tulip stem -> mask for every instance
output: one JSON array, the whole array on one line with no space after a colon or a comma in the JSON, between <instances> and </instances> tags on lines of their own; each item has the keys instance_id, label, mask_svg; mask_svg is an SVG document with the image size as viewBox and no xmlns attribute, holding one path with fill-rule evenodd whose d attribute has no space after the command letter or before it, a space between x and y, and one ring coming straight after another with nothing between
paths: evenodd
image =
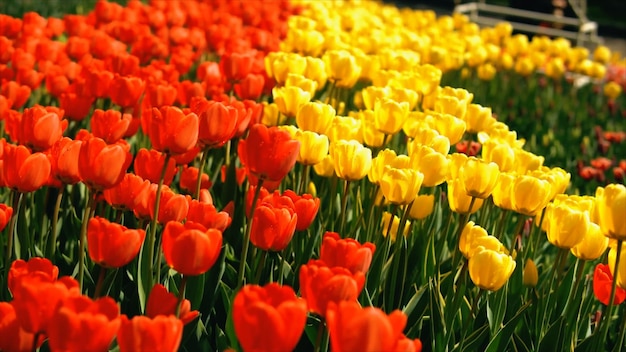
<instances>
[{"instance_id":1,"label":"tulip stem","mask_svg":"<svg viewBox=\"0 0 626 352\"><path fill-rule=\"evenodd\" d=\"M33 341L31 351L34 352L38 351L38 343L40 335L40 333L38 332L36 332L33 337Z\"/></svg>"},{"instance_id":2,"label":"tulip stem","mask_svg":"<svg viewBox=\"0 0 626 352\"><path fill-rule=\"evenodd\" d=\"M616 256L613 273L613 280L611 292L609 301L606 310L606 314L602 314L598 329L600 333L599 339L596 340L596 344L605 344L610 324L610 320L612 316L614 305L614 301L616 293L617 280L619 267L621 256L623 240L619 239L617 241L617 247ZM601 346L595 346L598 347L594 350L602 350Z\"/></svg>"},{"instance_id":3,"label":"tulip stem","mask_svg":"<svg viewBox=\"0 0 626 352\"><path fill-rule=\"evenodd\" d=\"M107 269L106 267L100 266L100 269L99 274L94 293L94 299L100 297L104 281L106 275Z\"/></svg>"},{"instance_id":4,"label":"tulip stem","mask_svg":"<svg viewBox=\"0 0 626 352\"><path fill-rule=\"evenodd\" d=\"M194 198L199 200L200 196L201 183L204 167L205 169L206 162L208 158L210 147L206 147L203 152L198 171L198 175L196 183L195 196Z\"/></svg>"},{"instance_id":5,"label":"tulip stem","mask_svg":"<svg viewBox=\"0 0 626 352\"><path fill-rule=\"evenodd\" d=\"M91 190L87 190L88 197L88 201L83 214L83 220L81 226L81 230L79 240L79 264L78 279L80 292L82 292L83 286L83 282L85 266L85 255L86 239L88 223L90 219L96 198L97 198L97 191Z\"/></svg>"},{"instance_id":6,"label":"tulip stem","mask_svg":"<svg viewBox=\"0 0 626 352\"><path fill-rule=\"evenodd\" d=\"M13 246L14 234L17 220L19 213L19 209L21 202L23 193L17 191L13 191L13 204L12 202L13 212L12 217L11 217L7 234L7 246L5 260L5 268L6 272L5 279L8 277L8 273L11 265L11 260L13 252Z\"/></svg>"},{"instance_id":7,"label":"tulip stem","mask_svg":"<svg viewBox=\"0 0 626 352\"><path fill-rule=\"evenodd\" d=\"M51 230L50 234L47 240L46 253L46 257L52 260L54 256L56 247L57 230L59 213L64 191L64 186L59 189L56 200L52 219Z\"/></svg>"},{"instance_id":8,"label":"tulip stem","mask_svg":"<svg viewBox=\"0 0 626 352\"><path fill-rule=\"evenodd\" d=\"M241 256L237 282L238 282L237 291L243 286L245 274L245 269L250 240L251 230L251 226L253 221L253 217L255 210L257 201L259 197L262 186L264 178L260 176L258 181L253 198L248 219L248 223L244 237L242 247L242 254Z\"/></svg>"},{"instance_id":9,"label":"tulip stem","mask_svg":"<svg viewBox=\"0 0 626 352\"><path fill-rule=\"evenodd\" d=\"M624 314L624 319L623 317L622 323L620 329L619 328L620 333L619 337L617 341L617 351L615 352L621 352L624 345L624 338L626 334L626 314Z\"/></svg>"},{"instance_id":10,"label":"tulip stem","mask_svg":"<svg viewBox=\"0 0 626 352\"><path fill-rule=\"evenodd\" d=\"M350 181L345 179L344 184L344 190L342 200L341 218L339 231L342 237L346 237L344 235L344 230L346 218L347 206L347 202L350 183Z\"/></svg>"},{"instance_id":11,"label":"tulip stem","mask_svg":"<svg viewBox=\"0 0 626 352\"><path fill-rule=\"evenodd\" d=\"M155 255L154 250L156 242L156 230L158 221L160 204L161 195L164 182L165 175L167 170L167 166L171 157L171 153L166 153L164 162L156 192L154 208L154 215L151 220L150 225L150 230L148 238L148 262L149 268L148 272L150 273L149 279L149 283L148 287L152 288L155 282L154 277L154 257ZM160 280L160 268L157 268L159 273L157 274L156 281Z\"/></svg>"},{"instance_id":12,"label":"tulip stem","mask_svg":"<svg viewBox=\"0 0 626 352\"><path fill-rule=\"evenodd\" d=\"M321 349L326 350L325 346L326 346L327 342L326 337L326 326L325 322L322 317L322 319L319 326L318 331L318 332L314 349L315 352L320 352L323 350Z\"/></svg>"},{"instance_id":13,"label":"tulip stem","mask_svg":"<svg viewBox=\"0 0 626 352\"><path fill-rule=\"evenodd\" d=\"M306 192L308 184L308 174L309 176L311 166L309 165L305 165L303 171L301 172L303 172L301 180L300 189L300 194L304 194Z\"/></svg>"},{"instance_id":14,"label":"tulip stem","mask_svg":"<svg viewBox=\"0 0 626 352\"><path fill-rule=\"evenodd\" d=\"M180 318L180 312L181 306L185 296L186 282L187 284L188 276L186 275L182 275L182 277L179 290L178 298L176 306L175 315L178 318Z\"/></svg>"},{"instance_id":15,"label":"tulip stem","mask_svg":"<svg viewBox=\"0 0 626 352\"><path fill-rule=\"evenodd\" d=\"M267 255L268 251L262 250L260 254L261 256L258 265L255 277L255 279L254 283L261 285L260 281L267 257ZM278 269L282 271L282 267Z\"/></svg>"}]
</instances>

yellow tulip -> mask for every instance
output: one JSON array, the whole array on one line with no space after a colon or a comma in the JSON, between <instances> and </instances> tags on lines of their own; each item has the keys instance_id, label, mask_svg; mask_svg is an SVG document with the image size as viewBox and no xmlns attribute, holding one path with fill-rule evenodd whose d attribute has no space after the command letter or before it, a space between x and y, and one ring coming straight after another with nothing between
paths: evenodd
<instances>
[{"instance_id":1,"label":"yellow tulip","mask_svg":"<svg viewBox=\"0 0 626 352\"><path fill-rule=\"evenodd\" d=\"M273 88L272 92L274 99L274 101L278 107L279 111L287 117L295 117L300 107L311 100L311 94L298 87L293 86L289 87L277 87Z\"/></svg>"},{"instance_id":2,"label":"yellow tulip","mask_svg":"<svg viewBox=\"0 0 626 352\"><path fill-rule=\"evenodd\" d=\"M565 71L565 65L563 60L559 57L553 57L547 64L545 69L546 75L552 78L560 78L564 75Z\"/></svg>"},{"instance_id":3,"label":"yellow tulip","mask_svg":"<svg viewBox=\"0 0 626 352\"><path fill-rule=\"evenodd\" d=\"M582 241L573 247L571 249L571 253L578 258L584 260L595 260L604 254L609 244L609 238L604 235L599 225L591 222L589 228Z\"/></svg>"},{"instance_id":4,"label":"yellow tulip","mask_svg":"<svg viewBox=\"0 0 626 352\"><path fill-rule=\"evenodd\" d=\"M446 136L449 140L451 145L455 144L459 142L463 136L466 130L466 124L464 120L455 116L448 114L429 111L427 113L432 115L434 119L434 127L441 135Z\"/></svg>"},{"instance_id":5,"label":"yellow tulip","mask_svg":"<svg viewBox=\"0 0 626 352\"><path fill-rule=\"evenodd\" d=\"M482 106L478 104L469 104L464 119L466 123L466 128L467 132L473 133L477 133L483 131L487 131L497 120L493 117L491 108Z\"/></svg>"},{"instance_id":6,"label":"yellow tulip","mask_svg":"<svg viewBox=\"0 0 626 352\"><path fill-rule=\"evenodd\" d=\"M551 203L547 205L546 214L544 222L548 221L547 232L546 230L548 241L559 248L570 249L582 241L589 230L590 225L589 213L586 211L582 211L573 207L569 206L565 203L557 205Z\"/></svg>"},{"instance_id":7,"label":"yellow tulip","mask_svg":"<svg viewBox=\"0 0 626 352\"><path fill-rule=\"evenodd\" d=\"M333 142L333 146L331 152L334 163L335 172L339 178L349 181L358 181L366 176L370 170L372 165L372 155L371 150L355 140L341 140Z\"/></svg>"},{"instance_id":8,"label":"yellow tulip","mask_svg":"<svg viewBox=\"0 0 626 352\"><path fill-rule=\"evenodd\" d=\"M608 47L603 45L598 45L595 49L593 53L593 60L604 64L608 62L611 57L611 51Z\"/></svg>"},{"instance_id":9,"label":"yellow tulip","mask_svg":"<svg viewBox=\"0 0 626 352\"><path fill-rule=\"evenodd\" d=\"M521 57L515 62L514 69L517 73L523 76L528 76L532 73L534 72L536 66L532 59L527 56L523 56L525 57Z\"/></svg>"},{"instance_id":10,"label":"yellow tulip","mask_svg":"<svg viewBox=\"0 0 626 352\"><path fill-rule=\"evenodd\" d=\"M459 177L466 192L469 196L484 199L489 197L498 180L500 172L497 164L473 157L468 158L459 171Z\"/></svg>"},{"instance_id":11,"label":"yellow tulip","mask_svg":"<svg viewBox=\"0 0 626 352\"><path fill-rule=\"evenodd\" d=\"M611 184L603 188L596 189L596 201L597 213L599 217L599 224L602 230L607 237L619 240L626 240L626 186L617 184Z\"/></svg>"},{"instance_id":12,"label":"yellow tulip","mask_svg":"<svg viewBox=\"0 0 626 352\"><path fill-rule=\"evenodd\" d=\"M470 213L470 205L473 198L467 194L460 179L447 180L447 197L450 209L457 213L465 214L469 213L472 214L478 211L481 207L483 203L483 199L475 198Z\"/></svg>"},{"instance_id":13,"label":"yellow tulip","mask_svg":"<svg viewBox=\"0 0 626 352\"><path fill-rule=\"evenodd\" d=\"M428 95L434 92L439 86L441 81L442 73L441 69L429 64L426 64L415 67L415 71L419 78L413 81L418 85L413 89L422 95Z\"/></svg>"},{"instance_id":14,"label":"yellow tulip","mask_svg":"<svg viewBox=\"0 0 626 352\"><path fill-rule=\"evenodd\" d=\"M466 154L460 153L453 153L446 156L450 162L448 175L446 179L449 180L453 180L459 178L459 171L468 159L470 157Z\"/></svg>"},{"instance_id":15,"label":"yellow tulip","mask_svg":"<svg viewBox=\"0 0 626 352\"><path fill-rule=\"evenodd\" d=\"M511 188L511 199L515 211L524 215L530 216L534 216L546 206L550 200L552 190L549 182L529 175L521 175L516 177Z\"/></svg>"},{"instance_id":16,"label":"yellow tulip","mask_svg":"<svg viewBox=\"0 0 626 352\"><path fill-rule=\"evenodd\" d=\"M333 50L325 52L322 58L325 64L328 77L337 87L347 88L351 88L355 85L361 74L361 67L357 64L356 59L351 53L345 50Z\"/></svg>"},{"instance_id":17,"label":"yellow tulip","mask_svg":"<svg viewBox=\"0 0 626 352\"><path fill-rule=\"evenodd\" d=\"M269 104L265 103L264 105L262 118L261 119L261 123L267 126L279 126L284 124L287 120L287 116L280 113L278 106L274 103Z\"/></svg>"},{"instance_id":18,"label":"yellow tulip","mask_svg":"<svg viewBox=\"0 0 626 352\"><path fill-rule=\"evenodd\" d=\"M426 195L419 195L414 199L413 204L410 210L409 214L409 218L417 220L420 220L425 218L432 214L434 206L435 196L431 194Z\"/></svg>"},{"instance_id":19,"label":"yellow tulip","mask_svg":"<svg viewBox=\"0 0 626 352\"><path fill-rule=\"evenodd\" d=\"M329 178L330 177L334 176L335 174L334 162L331 155L326 155L322 161L314 165L313 168L316 174L320 176Z\"/></svg>"},{"instance_id":20,"label":"yellow tulip","mask_svg":"<svg viewBox=\"0 0 626 352\"><path fill-rule=\"evenodd\" d=\"M297 131L295 138L300 141L300 149L298 159L297 161L305 165L315 165L321 162L328 155L329 149L329 141L327 135L320 135L314 132L308 131Z\"/></svg>"},{"instance_id":21,"label":"yellow tulip","mask_svg":"<svg viewBox=\"0 0 626 352\"><path fill-rule=\"evenodd\" d=\"M523 272L523 284L526 286L530 287L534 287L537 285L538 281L538 271L536 266L533 260L529 258L528 258L525 264Z\"/></svg>"},{"instance_id":22,"label":"yellow tulip","mask_svg":"<svg viewBox=\"0 0 626 352\"><path fill-rule=\"evenodd\" d=\"M392 241L395 241L397 234L399 230L400 220L395 214L392 219L392 214L388 212L384 212L382 218L382 235L386 238L389 233ZM411 222L410 221L406 221L403 231L403 235L407 237Z\"/></svg>"},{"instance_id":23,"label":"yellow tulip","mask_svg":"<svg viewBox=\"0 0 626 352\"><path fill-rule=\"evenodd\" d=\"M399 103L408 103L408 110L411 111L416 107L419 97L418 93L414 90L398 87L393 87L392 85L391 90L390 98Z\"/></svg>"},{"instance_id":24,"label":"yellow tulip","mask_svg":"<svg viewBox=\"0 0 626 352\"><path fill-rule=\"evenodd\" d=\"M289 87L293 86L301 88L304 91L309 93L312 98L317 90L317 82L313 80L309 79L302 75L293 74L289 73L287 79L285 83L285 87Z\"/></svg>"},{"instance_id":25,"label":"yellow tulip","mask_svg":"<svg viewBox=\"0 0 626 352\"><path fill-rule=\"evenodd\" d=\"M361 127L362 139L365 145L376 148L382 147L385 140L385 134L379 131L376 125L375 116L374 111L369 110L365 110L357 113L361 121Z\"/></svg>"},{"instance_id":26,"label":"yellow tulip","mask_svg":"<svg viewBox=\"0 0 626 352\"><path fill-rule=\"evenodd\" d=\"M478 66L477 70L477 74L478 78L484 81L488 81L492 80L495 76L497 72L496 68L490 63L486 63L479 66Z\"/></svg>"},{"instance_id":27,"label":"yellow tulip","mask_svg":"<svg viewBox=\"0 0 626 352\"><path fill-rule=\"evenodd\" d=\"M489 139L482 145L481 152L483 160L497 164L501 172L513 171L515 167L515 152L513 148L509 145L498 140L494 139Z\"/></svg>"},{"instance_id":28,"label":"yellow tulip","mask_svg":"<svg viewBox=\"0 0 626 352\"><path fill-rule=\"evenodd\" d=\"M423 185L427 187L434 187L444 182L449 172L450 161L446 158L448 157L436 151L432 148L424 145L420 145L414 148L413 147L410 157L410 162L413 168L419 171L423 174Z\"/></svg>"},{"instance_id":29,"label":"yellow tulip","mask_svg":"<svg viewBox=\"0 0 626 352\"><path fill-rule=\"evenodd\" d=\"M373 184L378 184L382 178L386 166L391 164L392 162L397 156L396 152L392 149L386 149L379 152L376 157L372 158L372 165L368 174L368 178Z\"/></svg>"},{"instance_id":30,"label":"yellow tulip","mask_svg":"<svg viewBox=\"0 0 626 352\"><path fill-rule=\"evenodd\" d=\"M316 81L318 90L322 89L326 84L328 77L326 71L324 62L322 59L308 56L306 58L306 67L303 73L302 72L303 76L309 79Z\"/></svg>"},{"instance_id":31,"label":"yellow tulip","mask_svg":"<svg viewBox=\"0 0 626 352\"><path fill-rule=\"evenodd\" d=\"M544 160L544 156L539 156L527 151L520 148L514 148L517 169L516 171L520 174L526 174L527 172L539 169L543 164Z\"/></svg>"},{"instance_id":32,"label":"yellow tulip","mask_svg":"<svg viewBox=\"0 0 626 352\"><path fill-rule=\"evenodd\" d=\"M515 181L516 176L510 173L506 172L502 172L499 176L495 187L492 192L492 199L495 205L500 208L506 210L514 210L511 194L513 185Z\"/></svg>"},{"instance_id":33,"label":"yellow tulip","mask_svg":"<svg viewBox=\"0 0 626 352\"><path fill-rule=\"evenodd\" d=\"M301 130L314 132L320 134L325 134L331 125L332 121L336 114L334 108L330 105L317 102L307 102L301 106L296 115L296 123Z\"/></svg>"},{"instance_id":34,"label":"yellow tulip","mask_svg":"<svg viewBox=\"0 0 626 352\"><path fill-rule=\"evenodd\" d=\"M274 78L279 85L283 85L286 81L289 73L303 75L307 66L307 62L305 58L297 54L280 52L271 52L265 58L265 66L268 76Z\"/></svg>"},{"instance_id":35,"label":"yellow tulip","mask_svg":"<svg viewBox=\"0 0 626 352\"><path fill-rule=\"evenodd\" d=\"M399 103L389 98L385 98L381 99L377 99L375 103L374 114L375 127L382 133L392 135L399 132L408 116L409 110L409 104L406 102Z\"/></svg>"},{"instance_id":36,"label":"yellow tulip","mask_svg":"<svg viewBox=\"0 0 626 352\"><path fill-rule=\"evenodd\" d=\"M604 85L603 91L605 96L609 98L611 100L615 100L621 94L622 90L621 86L616 82L614 81L610 81Z\"/></svg>"},{"instance_id":37,"label":"yellow tulip","mask_svg":"<svg viewBox=\"0 0 626 352\"><path fill-rule=\"evenodd\" d=\"M476 224L472 221L470 221L464 226L459 239L459 249L464 256L464 257L468 259L472 257L480 247L504 253L508 253L503 244L494 236L490 236L484 228Z\"/></svg>"},{"instance_id":38,"label":"yellow tulip","mask_svg":"<svg viewBox=\"0 0 626 352\"><path fill-rule=\"evenodd\" d=\"M366 110L374 110L375 104L377 100L390 97L391 92L388 86L383 87L369 86L361 91L364 105Z\"/></svg>"},{"instance_id":39,"label":"yellow tulip","mask_svg":"<svg viewBox=\"0 0 626 352\"><path fill-rule=\"evenodd\" d=\"M517 264L510 255L496 251L479 247L469 261L468 265L470 277L474 284L482 289L492 291L496 291L503 287L512 274Z\"/></svg>"},{"instance_id":40,"label":"yellow tulip","mask_svg":"<svg viewBox=\"0 0 626 352\"><path fill-rule=\"evenodd\" d=\"M385 198L392 204L406 205L412 202L417 195L424 179L424 175L417 170L409 169L404 169L394 168L387 166L380 181L380 187Z\"/></svg>"}]
</instances>

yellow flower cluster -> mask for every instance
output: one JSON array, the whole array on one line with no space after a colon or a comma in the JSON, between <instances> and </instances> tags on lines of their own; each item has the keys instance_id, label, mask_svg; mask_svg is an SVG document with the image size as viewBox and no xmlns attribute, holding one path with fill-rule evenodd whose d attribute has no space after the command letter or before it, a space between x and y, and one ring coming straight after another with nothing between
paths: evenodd
<instances>
[{"instance_id":1,"label":"yellow flower cluster","mask_svg":"<svg viewBox=\"0 0 626 352\"><path fill-rule=\"evenodd\" d=\"M590 59L587 49L571 46L567 40L513 35L511 26L505 23L492 28L480 28L461 15L437 17L434 12L401 9L376 2L341 1L321 2L307 2L303 13L290 19L288 35L279 52L266 56L266 73L279 84L273 91L274 102L266 106L263 122L272 125L296 122L291 133L302 143L298 162L311 167L321 177L336 177L353 183L366 179L376 185L384 200L375 204L394 204L411 210L407 217L416 220L427 218L433 210L435 197L420 190L444 185L450 210L463 214L476 213L489 198L500 209L531 217L544 218L542 224L550 242L585 260L597 258L607 249L608 237L626 239L624 218L611 210L616 203L613 187L602 190L594 197L563 196L570 183L570 175L562 169L543 166L544 158L523 149L525 141L493 116L490 108L473 103L473 94L462 88L441 86L442 72L464 67L476 68L483 79L490 79L498 69L512 69L525 76L541 68L549 77L561 77L567 70L602 78L610 53L600 46ZM470 222L462 234L460 249L469 261L470 276L476 285L489 290L499 290L515 268L515 262L497 239ZM479 158L450 152L450 148L468 134L474 135L483 146ZM382 233L395 239L401 219L385 211L382 221ZM405 237L410 227L408 223L403 226ZM623 216L625 205L619 205Z\"/></svg>"}]
</instances>

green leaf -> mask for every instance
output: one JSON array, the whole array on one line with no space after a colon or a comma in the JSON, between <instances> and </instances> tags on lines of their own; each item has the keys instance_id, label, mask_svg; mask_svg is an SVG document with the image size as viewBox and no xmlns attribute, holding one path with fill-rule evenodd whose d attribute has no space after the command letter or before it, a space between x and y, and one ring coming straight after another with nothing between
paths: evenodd
<instances>
[{"instance_id":1,"label":"green leaf","mask_svg":"<svg viewBox=\"0 0 626 352\"><path fill-rule=\"evenodd\" d=\"M507 298L508 284L507 284L499 290L495 292L488 294L487 299L487 315L489 323L491 334L493 337L502 328L502 324L506 313L507 303Z\"/></svg>"},{"instance_id":2,"label":"green leaf","mask_svg":"<svg viewBox=\"0 0 626 352\"><path fill-rule=\"evenodd\" d=\"M566 323L565 319L561 315L548 329L545 335L539 342L538 348L538 352L551 352L563 349L564 343L563 339L564 337L564 331Z\"/></svg>"},{"instance_id":3,"label":"green leaf","mask_svg":"<svg viewBox=\"0 0 626 352\"><path fill-rule=\"evenodd\" d=\"M137 282L138 295L139 299L141 312L144 313L146 308L147 300L149 294L151 290L152 274L150 271L149 257L146 252L147 251L148 241L144 241L138 257Z\"/></svg>"},{"instance_id":4,"label":"green leaf","mask_svg":"<svg viewBox=\"0 0 626 352\"><path fill-rule=\"evenodd\" d=\"M530 305L529 302L518 310L515 316L508 321L498 332L491 340L489 344L485 350L485 352L494 352L505 351L507 346L509 343L516 327L521 318L525 315L523 314ZM553 350L555 351L559 349Z\"/></svg>"},{"instance_id":5,"label":"green leaf","mask_svg":"<svg viewBox=\"0 0 626 352\"><path fill-rule=\"evenodd\" d=\"M190 300L192 310L198 309L201 305L204 294L204 291L206 279L206 273L203 274L189 277L187 280L185 291L186 298Z\"/></svg>"}]
</instances>

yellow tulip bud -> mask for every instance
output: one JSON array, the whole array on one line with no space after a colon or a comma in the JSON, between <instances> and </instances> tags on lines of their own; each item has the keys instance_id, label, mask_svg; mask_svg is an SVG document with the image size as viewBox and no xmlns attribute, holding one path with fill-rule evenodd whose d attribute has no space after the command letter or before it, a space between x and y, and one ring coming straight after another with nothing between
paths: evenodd
<instances>
[{"instance_id":1,"label":"yellow tulip bud","mask_svg":"<svg viewBox=\"0 0 626 352\"><path fill-rule=\"evenodd\" d=\"M374 111L375 125L379 131L385 134L392 135L399 132L408 116L409 110L409 104L405 102L401 103L398 103L393 100L386 98L381 99L377 99L375 105Z\"/></svg>"},{"instance_id":2,"label":"yellow tulip bud","mask_svg":"<svg viewBox=\"0 0 626 352\"><path fill-rule=\"evenodd\" d=\"M439 153L432 148L424 145L420 145L413 149L410 158L410 162L413 168L421 172L424 176L423 181L423 185L427 187L434 187L444 182L449 172L450 161L448 160L446 155Z\"/></svg>"},{"instance_id":3,"label":"yellow tulip bud","mask_svg":"<svg viewBox=\"0 0 626 352\"><path fill-rule=\"evenodd\" d=\"M312 197L316 197L317 195L317 190L314 182L310 181L307 188L307 193L311 195Z\"/></svg>"},{"instance_id":4,"label":"yellow tulip bud","mask_svg":"<svg viewBox=\"0 0 626 352\"><path fill-rule=\"evenodd\" d=\"M620 240L626 240L626 186L617 184L611 184L603 188L598 188L596 192L596 201L597 213L599 217L599 224L604 234L610 238Z\"/></svg>"},{"instance_id":5,"label":"yellow tulip bud","mask_svg":"<svg viewBox=\"0 0 626 352\"><path fill-rule=\"evenodd\" d=\"M367 110L374 110L375 103L378 99L387 98L390 96L390 88L386 86L384 87L369 86L361 91L364 105Z\"/></svg>"},{"instance_id":6,"label":"yellow tulip bud","mask_svg":"<svg viewBox=\"0 0 626 352\"><path fill-rule=\"evenodd\" d=\"M417 195L424 179L424 175L416 170L410 169L404 169L394 168L387 166L380 181L380 186L384 196L391 204L406 205L412 202Z\"/></svg>"},{"instance_id":7,"label":"yellow tulip bud","mask_svg":"<svg viewBox=\"0 0 626 352\"><path fill-rule=\"evenodd\" d=\"M523 284L526 286L530 287L534 287L537 285L538 281L538 271L536 266L533 260L529 258L528 258L525 264L523 272Z\"/></svg>"},{"instance_id":8,"label":"yellow tulip bud","mask_svg":"<svg viewBox=\"0 0 626 352\"><path fill-rule=\"evenodd\" d=\"M311 100L311 94L298 87L290 86L292 87L287 87L273 88L272 93L276 104L280 112L288 117L295 117L300 107Z\"/></svg>"},{"instance_id":9,"label":"yellow tulip bud","mask_svg":"<svg viewBox=\"0 0 626 352\"><path fill-rule=\"evenodd\" d=\"M313 168L316 174L320 176L329 178L335 175L334 161L331 155L326 155L322 161L314 165Z\"/></svg>"},{"instance_id":10,"label":"yellow tulip bud","mask_svg":"<svg viewBox=\"0 0 626 352\"><path fill-rule=\"evenodd\" d=\"M425 219L427 217L432 214L434 207L435 196L431 194L426 195L419 195L414 199L412 207L410 207L409 218L417 220Z\"/></svg>"},{"instance_id":11,"label":"yellow tulip bud","mask_svg":"<svg viewBox=\"0 0 626 352\"><path fill-rule=\"evenodd\" d=\"M287 116L280 114L278 106L274 103L268 104L264 104L263 114L260 122L267 126L279 126L284 124L287 120Z\"/></svg>"},{"instance_id":12,"label":"yellow tulip bud","mask_svg":"<svg viewBox=\"0 0 626 352\"><path fill-rule=\"evenodd\" d=\"M375 115L374 111L369 110L365 110L357 113L361 121L361 125L362 139L365 145L376 148L382 147L385 140L385 134L379 131L376 126Z\"/></svg>"},{"instance_id":13,"label":"yellow tulip bud","mask_svg":"<svg viewBox=\"0 0 626 352\"><path fill-rule=\"evenodd\" d=\"M305 165L314 165L319 163L328 155L329 149L329 141L327 135L320 135L314 132L308 131L299 131L294 138L300 141L300 149L298 159L297 161Z\"/></svg>"},{"instance_id":14,"label":"yellow tulip bud","mask_svg":"<svg viewBox=\"0 0 626 352\"><path fill-rule=\"evenodd\" d=\"M351 88L355 85L361 74L361 67L357 64L356 59L352 54L344 50L332 50L325 53L322 58L325 64L328 77L337 87Z\"/></svg>"},{"instance_id":15,"label":"yellow tulip bud","mask_svg":"<svg viewBox=\"0 0 626 352\"><path fill-rule=\"evenodd\" d=\"M371 150L355 140L340 140L332 143L334 144L331 152L334 162L335 172L339 178L349 181L358 181L367 175L371 168L372 164L372 155Z\"/></svg>"},{"instance_id":16,"label":"yellow tulip bud","mask_svg":"<svg viewBox=\"0 0 626 352\"><path fill-rule=\"evenodd\" d=\"M306 67L303 74L306 78L313 80L317 82L317 90L322 89L326 84L328 77L326 71L324 62L322 59L308 56L305 60L306 60Z\"/></svg>"},{"instance_id":17,"label":"yellow tulip bud","mask_svg":"<svg viewBox=\"0 0 626 352\"><path fill-rule=\"evenodd\" d=\"M511 189L511 198L514 209L517 212L529 216L534 216L546 206L550 200L552 190L549 182L529 175L519 175L515 179Z\"/></svg>"},{"instance_id":18,"label":"yellow tulip bud","mask_svg":"<svg viewBox=\"0 0 626 352\"><path fill-rule=\"evenodd\" d=\"M578 258L584 260L595 260L604 254L609 244L609 238L604 235L599 225L591 222L588 230L581 242L571 248L571 253Z\"/></svg>"},{"instance_id":19,"label":"yellow tulip bud","mask_svg":"<svg viewBox=\"0 0 626 352\"><path fill-rule=\"evenodd\" d=\"M289 73L303 75L307 66L307 62L305 58L297 54L280 52L271 52L265 58L265 67L269 77L274 78L279 85L283 85L286 81Z\"/></svg>"},{"instance_id":20,"label":"yellow tulip bud","mask_svg":"<svg viewBox=\"0 0 626 352\"><path fill-rule=\"evenodd\" d=\"M384 212L382 218L382 233L385 238L389 234L392 241L395 241L397 234L399 230L400 220L397 216L393 215L392 219L392 214L388 212ZM403 235L406 237L408 235L408 231L410 227L411 221L406 221L403 231Z\"/></svg>"},{"instance_id":21,"label":"yellow tulip bud","mask_svg":"<svg viewBox=\"0 0 626 352\"><path fill-rule=\"evenodd\" d=\"M379 152L377 156L372 159L372 165L368 174L368 178L373 184L378 184L382 178L386 166L391 164L392 162L397 156L396 152L392 149L386 149Z\"/></svg>"},{"instance_id":22,"label":"yellow tulip bud","mask_svg":"<svg viewBox=\"0 0 626 352\"><path fill-rule=\"evenodd\" d=\"M314 132L320 134L325 134L331 125L332 121L336 114L335 110L332 106L318 102L307 102L301 106L296 115L296 123L301 130Z\"/></svg>"},{"instance_id":23,"label":"yellow tulip bud","mask_svg":"<svg viewBox=\"0 0 626 352\"><path fill-rule=\"evenodd\" d=\"M590 222L589 213L569 206L564 203L557 205L551 204L547 204L546 217L543 222L548 221L547 233L547 237L550 243L560 248L570 249L582 241L589 230Z\"/></svg>"},{"instance_id":24,"label":"yellow tulip bud","mask_svg":"<svg viewBox=\"0 0 626 352\"><path fill-rule=\"evenodd\" d=\"M502 209L509 210L514 210L511 197L512 187L515 181L516 176L510 173L506 172L502 172L499 176L495 187L492 192L492 197L494 204L498 207Z\"/></svg>"},{"instance_id":25,"label":"yellow tulip bud","mask_svg":"<svg viewBox=\"0 0 626 352\"><path fill-rule=\"evenodd\" d=\"M470 212L470 205L472 202L472 197L467 194L460 179L455 179L453 180L448 180L447 183L448 190L447 197L450 209L454 212L464 214L468 213L472 214L479 210L483 203L483 199L479 198L475 198Z\"/></svg>"},{"instance_id":26,"label":"yellow tulip bud","mask_svg":"<svg viewBox=\"0 0 626 352\"><path fill-rule=\"evenodd\" d=\"M615 100L621 94L622 90L621 86L616 82L614 81L610 81L604 85L603 91L605 96L611 100Z\"/></svg>"},{"instance_id":27,"label":"yellow tulip bud","mask_svg":"<svg viewBox=\"0 0 626 352\"><path fill-rule=\"evenodd\" d=\"M498 165L500 171L504 172L513 171L515 167L515 152L513 148L509 145L494 139L488 139L482 146L482 159L488 162L493 162Z\"/></svg>"},{"instance_id":28,"label":"yellow tulip bud","mask_svg":"<svg viewBox=\"0 0 626 352\"><path fill-rule=\"evenodd\" d=\"M516 266L516 262L510 255L492 250L478 247L474 255L470 257L468 265L470 277L474 284L482 289L492 291L496 291L503 287L512 274Z\"/></svg>"},{"instance_id":29,"label":"yellow tulip bud","mask_svg":"<svg viewBox=\"0 0 626 352\"><path fill-rule=\"evenodd\" d=\"M459 177L465 190L469 196L484 199L488 198L496 185L500 172L497 164L479 159L474 157L469 157L459 171Z\"/></svg>"},{"instance_id":30,"label":"yellow tulip bud","mask_svg":"<svg viewBox=\"0 0 626 352\"><path fill-rule=\"evenodd\" d=\"M362 136L361 127L362 129L362 122L360 119L354 118L350 116L340 116L338 115L333 118L330 126L326 132L326 134L331 142L342 140L355 140L361 142L363 141Z\"/></svg>"},{"instance_id":31,"label":"yellow tulip bud","mask_svg":"<svg viewBox=\"0 0 626 352\"><path fill-rule=\"evenodd\" d=\"M287 79L285 83L285 87L291 87L293 86L301 88L304 91L309 93L312 98L315 94L317 89L317 82L313 80L307 78L301 75L293 74L289 73Z\"/></svg>"}]
</instances>

